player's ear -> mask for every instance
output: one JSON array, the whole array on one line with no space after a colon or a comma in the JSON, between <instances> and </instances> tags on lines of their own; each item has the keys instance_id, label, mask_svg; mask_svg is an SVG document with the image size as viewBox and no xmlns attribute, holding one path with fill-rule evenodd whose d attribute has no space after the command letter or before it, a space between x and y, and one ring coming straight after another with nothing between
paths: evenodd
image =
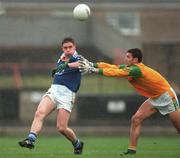
<instances>
[{"instance_id":1,"label":"player's ear","mask_svg":"<svg viewBox=\"0 0 180 158\"><path fill-rule=\"evenodd\" d=\"M139 63L139 61L137 57L136 57L133 59L135 63Z\"/></svg>"}]
</instances>

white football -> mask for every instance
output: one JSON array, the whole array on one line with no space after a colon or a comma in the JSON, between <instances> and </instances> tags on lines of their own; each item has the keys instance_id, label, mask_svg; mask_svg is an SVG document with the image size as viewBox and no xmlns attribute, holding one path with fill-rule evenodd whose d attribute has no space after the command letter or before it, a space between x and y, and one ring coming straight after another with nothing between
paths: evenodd
<instances>
[{"instance_id":1,"label":"white football","mask_svg":"<svg viewBox=\"0 0 180 158\"><path fill-rule=\"evenodd\" d=\"M89 17L91 13L89 6L85 4L78 4L73 10L73 15L75 19L82 20L87 20Z\"/></svg>"}]
</instances>

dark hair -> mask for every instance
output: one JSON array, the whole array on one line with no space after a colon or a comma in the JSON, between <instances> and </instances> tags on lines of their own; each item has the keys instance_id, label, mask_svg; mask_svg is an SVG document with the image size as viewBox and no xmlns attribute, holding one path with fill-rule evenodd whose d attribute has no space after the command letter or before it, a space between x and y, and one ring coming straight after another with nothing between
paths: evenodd
<instances>
[{"instance_id":1,"label":"dark hair","mask_svg":"<svg viewBox=\"0 0 180 158\"><path fill-rule=\"evenodd\" d=\"M131 53L133 58L138 58L138 62L141 62L143 57L142 51L138 48L135 48L127 50L128 53Z\"/></svg>"},{"instance_id":2,"label":"dark hair","mask_svg":"<svg viewBox=\"0 0 180 158\"><path fill-rule=\"evenodd\" d=\"M63 39L61 44L63 45L64 43L68 43L69 42L74 44L75 46L75 42L74 39L70 37L67 37Z\"/></svg>"}]
</instances>

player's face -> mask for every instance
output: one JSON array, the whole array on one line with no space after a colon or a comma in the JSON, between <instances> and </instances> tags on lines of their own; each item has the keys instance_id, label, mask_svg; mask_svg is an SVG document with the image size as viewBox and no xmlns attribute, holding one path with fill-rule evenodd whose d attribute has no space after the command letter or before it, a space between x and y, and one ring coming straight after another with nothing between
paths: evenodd
<instances>
[{"instance_id":1,"label":"player's face","mask_svg":"<svg viewBox=\"0 0 180 158\"><path fill-rule=\"evenodd\" d=\"M76 47L73 43L69 42L66 42L68 43L64 43L62 46L62 49L65 54L68 55L73 55L76 49Z\"/></svg>"},{"instance_id":2,"label":"player's face","mask_svg":"<svg viewBox=\"0 0 180 158\"><path fill-rule=\"evenodd\" d=\"M127 52L125 58L125 64L128 66L132 65L136 63L137 63L137 58L133 58L132 54Z\"/></svg>"}]
</instances>

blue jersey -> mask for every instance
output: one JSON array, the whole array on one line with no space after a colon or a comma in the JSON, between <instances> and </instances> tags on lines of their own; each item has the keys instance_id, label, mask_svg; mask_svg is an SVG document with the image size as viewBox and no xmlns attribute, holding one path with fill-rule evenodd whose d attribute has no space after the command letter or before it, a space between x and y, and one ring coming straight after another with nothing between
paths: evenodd
<instances>
[{"instance_id":1,"label":"blue jersey","mask_svg":"<svg viewBox=\"0 0 180 158\"><path fill-rule=\"evenodd\" d=\"M53 84L62 85L63 85L70 89L71 91L76 92L78 91L80 86L81 80L81 73L80 73L78 68L66 68L61 72L56 72L54 76L54 79ZM70 59L69 62L70 63L78 61L79 57L79 55L75 52ZM59 60L58 59L57 66L58 66L65 63L65 61Z\"/></svg>"}]
</instances>

